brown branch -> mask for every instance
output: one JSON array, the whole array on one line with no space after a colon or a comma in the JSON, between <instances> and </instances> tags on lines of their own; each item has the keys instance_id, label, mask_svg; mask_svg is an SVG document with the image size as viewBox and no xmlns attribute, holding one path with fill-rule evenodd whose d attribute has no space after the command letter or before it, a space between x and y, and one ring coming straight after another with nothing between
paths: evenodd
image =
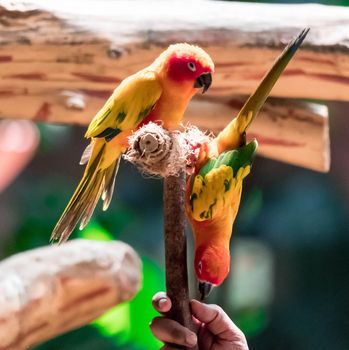
<instances>
[{"instance_id":1,"label":"brown branch","mask_svg":"<svg viewBox=\"0 0 349 350\"><path fill-rule=\"evenodd\" d=\"M166 287L167 293L172 302L172 307L169 317L186 327L196 332L192 319L189 302L188 278L187 267L187 260L186 237L184 232L186 219L185 214L185 182L186 176L184 170L177 176L171 176L164 178L164 222L165 228L164 232L165 244L166 270Z\"/></svg>"},{"instance_id":2,"label":"brown branch","mask_svg":"<svg viewBox=\"0 0 349 350\"><path fill-rule=\"evenodd\" d=\"M99 242L79 240L75 240L60 246L53 246L36 249L16 255L0 263L0 350L21 350L49 339L67 331L81 326L89 322L105 312L109 308L133 297L139 289L141 276L141 266L139 258L132 248L122 242Z\"/></svg>"},{"instance_id":3,"label":"brown branch","mask_svg":"<svg viewBox=\"0 0 349 350\"><path fill-rule=\"evenodd\" d=\"M167 293L172 302L172 306L169 317L190 329L196 331L192 320L189 302L187 263L186 237L184 232L186 219L185 210L185 192L186 174L185 170L188 165L188 158L191 153L191 147L187 141L186 135L177 131L170 132L153 123L150 123L137 130L129 140L129 149L126 155L126 159L139 167L140 171L156 176L160 176L164 178L164 194L163 198L164 206L164 235L165 251L166 273L166 287Z\"/></svg>"}]
</instances>

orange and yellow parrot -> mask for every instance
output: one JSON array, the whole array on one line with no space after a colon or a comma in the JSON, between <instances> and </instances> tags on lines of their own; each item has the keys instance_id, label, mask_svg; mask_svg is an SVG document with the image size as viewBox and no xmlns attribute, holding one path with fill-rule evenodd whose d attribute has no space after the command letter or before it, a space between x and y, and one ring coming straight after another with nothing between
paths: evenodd
<instances>
[{"instance_id":1,"label":"orange and yellow parrot","mask_svg":"<svg viewBox=\"0 0 349 350\"><path fill-rule=\"evenodd\" d=\"M212 142L202 145L195 172L187 181L186 211L192 228L195 244L195 253L194 266L199 285L199 290L202 300L209 294L213 286L219 286L228 275L230 267L230 253L229 248L232 229L239 207L241 196L243 180L249 173L257 146L257 142L255 140L246 145L246 130L259 111L279 77L303 41L309 30L305 29L285 49L265 76L256 90L250 97L242 108L238 115Z\"/></svg>"},{"instance_id":2,"label":"orange and yellow parrot","mask_svg":"<svg viewBox=\"0 0 349 350\"><path fill-rule=\"evenodd\" d=\"M169 46L151 65L122 81L101 109L92 120L85 135L91 142L83 154L80 163L83 164L87 163L82 179L52 233L51 240L65 241L80 221L80 229L84 228L89 221L100 197L103 201L103 210L107 210L112 197L121 154L128 148L128 136L141 125L151 121L160 121L163 127L171 130L178 127L181 122L189 101L201 87L204 93L211 85L214 68L213 61L207 53L199 47L183 43Z\"/></svg>"}]
</instances>

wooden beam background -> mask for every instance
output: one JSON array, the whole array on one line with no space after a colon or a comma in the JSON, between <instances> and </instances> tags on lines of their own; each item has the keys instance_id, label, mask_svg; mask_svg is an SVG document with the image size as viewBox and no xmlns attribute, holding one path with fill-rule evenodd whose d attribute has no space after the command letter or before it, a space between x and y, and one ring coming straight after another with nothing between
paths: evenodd
<instances>
[{"instance_id":1,"label":"wooden beam background","mask_svg":"<svg viewBox=\"0 0 349 350\"><path fill-rule=\"evenodd\" d=\"M349 9L316 5L282 5L256 4L210 1L199 2L191 1L184 2L142 1L44 1L34 0L29 2L0 0L0 117L24 118L47 122L87 124L115 87L122 79L147 65L170 43L184 41L201 44L210 54L216 63L216 73L208 97L211 103L216 97L218 112L221 98L229 99L250 95L285 44L303 27L310 26L311 30L303 46L272 91L272 96L279 97L265 113L272 119L276 109L278 114L289 111L289 98L348 101L349 91ZM276 153L269 141L269 151L264 147L260 152L269 157L327 172L329 165L328 123L325 108L320 105L315 108L302 103L287 118L299 120L305 114L312 115L313 125L321 126L322 130L310 131L309 139L322 137L316 146L309 141L301 148L285 146ZM265 143L273 134L291 139L292 133L279 127L273 130L261 128L259 133L261 144ZM315 166L304 155L304 149L317 149ZM208 128L209 124L200 123L202 128ZM288 128L290 123L284 123L283 127ZM189 121L193 114L188 113ZM292 160L301 158L297 163Z\"/></svg>"},{"instance_id":2,"label":"wooden beam background","mask_svg":"<svg viewBox=\"0 0 349 350\"><path fill-rule=\"evenodd\" d=\"M293 101L282 101L276 98L271 98L266 103L259 115L253 122L248 130L247 136L248 140L256 138L259 144L258 154L272 159L323 172L328 171L330 166L330 153L325 151L330 149L329 140L328 109L323 105ZM231 98L217 98L198 100L193 101L187 110L187 121L203 129L207 129L216 134L231 120L233 115L237 115L245 100L242 96Z\"/></svg>"}]
</instances>

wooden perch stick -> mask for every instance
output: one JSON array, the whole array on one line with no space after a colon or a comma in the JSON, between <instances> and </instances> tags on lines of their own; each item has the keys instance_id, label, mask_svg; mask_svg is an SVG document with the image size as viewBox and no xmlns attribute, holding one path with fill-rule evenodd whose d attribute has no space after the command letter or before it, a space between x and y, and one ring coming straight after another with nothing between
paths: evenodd
<instances>
[{"instance_id":1,"label":"wooden perch stick","mask_svg":"<svg viewBox=\"0 0 349 350\"><path fill-rule=\"evenodd\" d=\"M133 297L140 287L141 273L141 266L139 258L132 248L121 242L103 242L76 240L60 246L53 246L36 249L16 255L0 263L0 350L22 350L85 324L102 314L109 308Z\"/></svg>"},{"instance_id":2,"label":"wooden perch stick","mask_svg":"<svg viewBox=\"0 0 349 350\"><path fill-rule=\"evenodd\" d=\"M184 170L177 176L171 176L164 178L164 228L166 271L166 290L168 295L172 302L172 307L169 317L195 332L196 332L192 319L189 302L188 278L187 267L187 255L185 229L185 224L186 220L185 213L185 184L186 176Z\"/></svg>"},{"instance_id":3,"label":"wooden perch stick","mask_svg":"<svg viewBox=\"0 0 349 350\"><path fill-rule=\"evenodd\" d=\"M185 210L185 192L187 160L190 153L191 147L185 138L185 134L177 131L171 133L163 128L159 125L152 123L148 123L136 131L129 140L129 149L126 155L126 159L139 167L140 171L155 175L164 177L164 194L163 198L164 206L164 235L165 251L166 273L166 290L172 302L172 308L168 317L196 332L192 319L189 302L187 263L186 237L184 232L186 219Z\"/></svg>"}]
</instances>

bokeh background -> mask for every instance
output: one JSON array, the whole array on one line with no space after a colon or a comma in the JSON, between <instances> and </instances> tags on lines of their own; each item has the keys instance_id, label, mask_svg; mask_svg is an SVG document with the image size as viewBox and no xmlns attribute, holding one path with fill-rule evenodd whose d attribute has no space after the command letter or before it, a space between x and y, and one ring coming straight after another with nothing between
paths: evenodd
<instances>
[{"instance_id":1,"label":"bokeh background","mask_svg":"<svg viewBox=\"0 0 349 350\"><path fill-rule=\"evenodd\" d=\"M349 132L348 103L329 102L332 163L329 174L322 174L258 157L246 182L239 214L235 224L231 246L233 259L232 272L224 285L212 293L210 301L221 305L245 333L252 350L349 349L349 172ZM75 231L74 237L106 240L115 239L123 240L136 249L143 261L144 282L142 290L134 300L116 307L91 324L36 347L37 350L59 349L102 350L117 349L146 350L159 348L160 344L151 335L147 324L156 315L151 306L151 298L154 293L164 289L164 253L162 237L162 181L158 179L145 179L132 165L122 162L118 177L116 195L107 213L97 208L92 221L84 231ZM77 163L87 142L83 139L84 128L73 126L60 126L39 124L40 143L34 158L16 180L0 194L0 260L16 253L48 244L49 235L84 171ZM318 2L335 5L349 5L349 0ZM5 131L11 125L2 125Z\"/></svg>"}]
</instances>

